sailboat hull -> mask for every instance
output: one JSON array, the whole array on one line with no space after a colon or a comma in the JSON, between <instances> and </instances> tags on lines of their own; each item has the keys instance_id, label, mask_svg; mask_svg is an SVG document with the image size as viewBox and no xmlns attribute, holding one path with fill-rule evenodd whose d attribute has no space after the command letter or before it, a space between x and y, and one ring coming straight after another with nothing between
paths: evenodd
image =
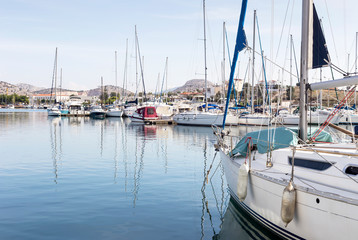
<instances>
[{"instance_id":1,"label":"sailboat hull","mask_svg":"<svg viewBox=\"0 0 358 240\"><path fill-rule=\"evenodd\" d=\"M353 200L350 204L346 204L348 200L340 196L322 191L316 191L310 188L297 187L296 204L296 208L294 218L286 228L281 218L281 204L283 191L288 182L289 174L284 177L276 177L270 176L261 171L251 171L248 180L247 195L244 201L240 201L238 197L238 189L239 169L245 158L240 161L233 160L221 150L221 156L227 181L231 194L236 201L244 210L265 227L272 231L276 234L286 239L339 239L343 236L347 239L354 239L358 234L358 209L357 202ZM271 168L266 171L273 171ZM353 188L351 191L357 190Z\"/></svg>"},{"instance_id":2,"label":"sailboat hull","mask_svg":"<svg viewBox=\"0 0 358 240\"><path fill-rule=\"evenodd\" d=\"M266 115L260 114L250 114L246 115L240 116L238 121L239 125L246 125L263 126L268 126L270 122L270 117Z\"/></svg>"},{"instance_id":3,"label":"sailboat hull","mask_svg":"<svg viewBox=\"0 0 358 240\"><path fill-rule=\"evenodd\" d=\"M176 114L173 118L173 119L177 124L182 125L186 125L205 126L209 126L213 125L222 126L223 120L223 114L219 114L206 112L198 112L200 113L192 112L183 112L185 113ZM234 115L227 115L226 121L225 125L238 125L238 117Z\"/></svg>"},{"instance_id":4,"label":"sailboat hull","mask_svg":"<svg viewBox=\"0 0 358 240\"><path fill-rule=\"evenodd\" d=\"M106 116L109 117L122 117L123 113L123 111L121 110L109 110L108 112L107 110Z\"/></svg>"}]
</instances>

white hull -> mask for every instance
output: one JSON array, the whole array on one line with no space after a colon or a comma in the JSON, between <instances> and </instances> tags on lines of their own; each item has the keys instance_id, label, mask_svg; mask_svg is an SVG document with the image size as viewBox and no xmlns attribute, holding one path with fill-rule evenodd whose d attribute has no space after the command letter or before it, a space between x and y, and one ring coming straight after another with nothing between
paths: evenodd
<instances>
[{"instance_id":1,"label":"white hull","mask_svg":"<svg viewBox=\"0 0 358 240\"><path fill-rule=\"evenodd\" d=\"M299 123L299 115L297 114L286 114L282 115L278 115L274 120L274 122L279 123L285 125L298 125ZM307 118L308 124L317 125L322 125L326 120L328 116L329 115L317 114L310 114L312 115L308 115ZM340 115L336 115L331 119L330 123L334 124L338 124L339 123L341 118Z\"/></svg>"},{"instance_id":2,"label":"white hull","mask_svg":"<svg viewBox=\"0 0 358 240\"><path fill-rule=\"evenodd\" d=\"M55 117L61 116L61 111L57 108L51 108L47 110L48 112L48 116Z\"/></svg>"},{"instance_id":3,"label":"white hull","mask_svg":"<svg viewBox=\"0 0 358 240\"><path fill-rule=\"evenodd\" d=\"M115 109L113 110L111 110L107 111L106 116L111 117L122 117L123 113L123 111L118 109L117 110Z\"/></svg>"},{"instance_id":4,"label":"white hull","mask_svg":"<svg viewBox=\"0 0 358 240\"><path fill-rule=\"evenodd\" d=\"M347 113L345 114L340 118L339 123L342 124L358 124L358 114L351 114Z\"/></svg>"},{"instance_id":5,"label":"white hull","mask_svg":"<svg viewBox=\"0 0 358 240\"><path fill-rule=\"evenodd\" d=\"M138 123L145 123L147 121L156 120L159 118L157 117L147 117L143 119L144 118L135 112L130 118L131 122Z\"/></svg>"},{"instance_id":6,"label":"white hull","mask_svg":"<svg viewBox=\"0 0 358 240\"><path fill-rule=\"evenodd\" d=\"M123 110L123 117L131 117L135 111L136 111L137 107L129 107L124 109Z\"/></svg>"},{"instance_id":7,"label":"white hull","mask_svg":"<svg viewBox=\"0 0 358 240\"><path fill-rule=\"evenodd\" d=\"M270 117L266 115L262 114L248 114L239 117L238 122L239 125L249 125L264 126L268 126L270 122Z\"/></svg>"},{"instance_id":8,"label":"white hull","mask_svg":"<svg viewBox=\"0 0 358 240\"><path fill-rule=\"evenodd\" d=\"M274 232L285 238L292 239L341 239L343 235L345 239L355 239L358 235L358 184L344 176L333 167L323 171L308 170L301 167L295 167L295 173L294 182L297 191L296 200L296 206L294 218L286 228L281 218L281 204L283 191L289 180L291 169L291 165L287 164L289 156L292 156L292 150L287 149L273 151L273 167L266 169L266 154L256 154L256 160L252 162L252 170L249 174L247 190L247 195L244 201L240 201L237 196L239 168L246 158L234 158L234 160L221 151L221 156L227 181L230 189L231 194L242 207L253 217L259 222ZM352 160L345 156L324 156L329 160L336 162L335 166L342 169ZM294 158L311 159L317 159L317 155L312 152L297 151ZM350 151L356 151L354 147ZM352 177L358 180L357 176ZM336 147L339 149L342 145Z\"/></svg>"},{"instance_id":9,"label":"white hull","mask_svg":"<svg viewBox=\"0 0 358 240\"><path fill-rule=\"evenodd\" d=\"M205 126L209 126L213 125L222 126L223 120L223 116L225 116L221 113L217 114L218 113L202 112L184 112L186 113L182 113L174 115L173 119L177 124L182 125L188 125ZM225 125L238 125L238 117L233 115L227 115L226 121Z\"/></svg>"}]
</instances>

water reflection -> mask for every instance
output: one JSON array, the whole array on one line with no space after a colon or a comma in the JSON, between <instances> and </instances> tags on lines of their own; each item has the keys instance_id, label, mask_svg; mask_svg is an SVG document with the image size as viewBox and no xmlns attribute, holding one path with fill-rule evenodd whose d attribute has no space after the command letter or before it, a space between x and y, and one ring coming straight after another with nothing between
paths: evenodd
<instances>
[{"instance_id":1,"label":"water reflection","mask_svg":"<svg viewBox=\"0 0 358 240\"><path fill-rule=\"evenodd\" d=\"M223 218L223 223L221 227L220 232L216 235L214 235L212 239L218 240L219 239L269 239L267 240L274 239L281 239L280 237L274 234L262 226L253 219L237 204L233 198L230 199L228 206Z\"/></svg>"},{"instance_id":2,"label":"water reflection","mask_svg":"<svg viewBox=\"0 0 358 240\"><path fill-rule=\"evenodd\" d=\"M60 163L61 165L62 153L62 137L61 118L57 117L55 118L49 118L50 128L50 140L52 153L52 157L54 173L54 181L56 185L58 182L58 170Z\"/></svg>"}]
</instances>

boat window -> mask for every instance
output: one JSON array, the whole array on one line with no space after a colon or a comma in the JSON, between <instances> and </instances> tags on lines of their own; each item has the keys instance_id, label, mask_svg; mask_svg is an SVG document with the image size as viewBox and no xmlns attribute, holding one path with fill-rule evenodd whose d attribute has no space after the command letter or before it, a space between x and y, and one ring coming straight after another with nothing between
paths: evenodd
<instances>
[{"instance_id":1,"label":"boat window","mask_svg":"<svg viewBox=\"0 0 358 240\"><path fill-rule=\"evenodd\" d=\"M152 108L148 108L147 111L148 116L149 115L153 115L154 113L154 109Z\"/></svg>"},{"instance_id":2,"label":"boat window","mask_svg":"<svg viewBox=\"0 0 358 240\"><path fill-rule=\"evenodd\" d=\"M332 166L332 164L335 164L335 162L328 163L328 162L319 161L295 157L294 161L294 165L300 167L302 167L317 170L322 171L326 170ZM292 157L288 157L289 164L292 165Z\"/></svg>"},{"instance_id":3,"label":"boat window","mask_svg":"<svg viewBox=\"0 0 358 240\"><path fill-rule=\"evenodd\" d=\"M345 173L348 174L354 175L358 175L358 166L349 166L345 169Z\"/></svg>"}]
</instances>

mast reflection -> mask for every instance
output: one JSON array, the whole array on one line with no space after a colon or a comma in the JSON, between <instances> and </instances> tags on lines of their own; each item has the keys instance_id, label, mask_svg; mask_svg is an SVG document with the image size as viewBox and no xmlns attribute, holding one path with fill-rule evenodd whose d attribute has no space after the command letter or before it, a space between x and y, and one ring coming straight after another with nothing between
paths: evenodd
<instances>
[{"instance_id":1,"label":"mast reflection","mask_svg":"<svg viewBox=\"0 0 358 240\"><path fill-rule=\"evenodd\" d=\"M51 118L50 121L50 135L51 149L53 165L54 173L54 181L56 185L58 182L58 168L60 163L61 165L62 153L62 141L61 118Z\"/></svg>"}]
</instances>

